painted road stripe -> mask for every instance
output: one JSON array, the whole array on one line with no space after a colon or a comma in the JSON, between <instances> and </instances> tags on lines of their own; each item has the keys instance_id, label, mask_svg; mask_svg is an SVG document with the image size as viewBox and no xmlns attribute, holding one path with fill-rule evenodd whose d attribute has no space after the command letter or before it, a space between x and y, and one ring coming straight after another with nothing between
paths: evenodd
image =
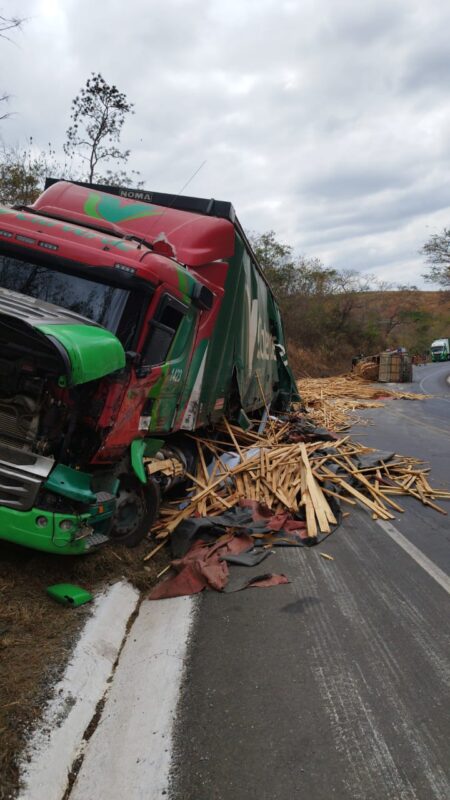
<instances>
[{"instance_id":1,"label":"painted road stripe","mask_svg":"<svg viewBox=\"0 0 450 800\"><path fill-rule=\"evenodd\" d=\"M97 705L104 695L111 674L125 635L128 621L135 608L139 598L138 592L126 582L118 582L96 599L93 614L87 622L78 641L71 659L62 679L55 687L53 698L45 710L42 723L33 735L21 766L21 779L24 784L18 800L62 800L67 786L68 777L83 741L83 736L95 713Z\"/></svg>"},{"instance_id":2,"label":"painted road stripe","mask_svg":"<svg viewBox=\"0 0 450 800\"><path fill-rule=\"evenodd\" d=\"M450 594L450 577L436 565L401 533L396 527L389 522L382 520L378 520L377 523L387 534L393 540L406 552L443 588Z\"/></svg>"},{"instance_id":3,"label":"painted road stripe","mask_svg":"<svg viewBox=\"0 0 450 800\"><path fill-rule=\"evenodd\" d=\"M426 376L420 381L419 386L425 394L426 392L424 385L430 379L441 373L441 369L436 369L430 374ZM443 397L439 395L433 395L437 398L446 402L450 402L450 399ZM446 377L446 382L450 385L450 375Z\"/></svg>"},{"instance_id":4,"label":"painted road stripe","mask_svg":"<svg viewBox=\"0 0 450 800\"><path fill-rule=\"evenodd\" d=\"M187 645L193 618L194 600L191 596L156 601L144 601L129 633L115 672L112 686L96 728L86 747L84 759L70 794L70 800L91 800L95 798L113 800L160 800L168 791L169 772L172 752L172 731L182 678Z\"/></svg>"}]
</instances>

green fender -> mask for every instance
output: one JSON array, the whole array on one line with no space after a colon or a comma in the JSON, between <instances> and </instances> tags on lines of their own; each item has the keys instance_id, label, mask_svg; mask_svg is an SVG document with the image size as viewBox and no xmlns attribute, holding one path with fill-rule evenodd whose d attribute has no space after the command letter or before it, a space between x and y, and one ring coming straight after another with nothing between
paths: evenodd
<instances>
[{"instance_id":1,"label":"green fender","mask_svg":"<svg viewBox=\"0 0 450 800\"><path fill-rule=\"evenodd\" d=\"M144 463L144 457L152 457L165 444L164 440L156 439L135 439L131 444L131 455L130 453L132 467L135 474L142 484L147 484L147 476Z\"/></svg>"}]
</instances>

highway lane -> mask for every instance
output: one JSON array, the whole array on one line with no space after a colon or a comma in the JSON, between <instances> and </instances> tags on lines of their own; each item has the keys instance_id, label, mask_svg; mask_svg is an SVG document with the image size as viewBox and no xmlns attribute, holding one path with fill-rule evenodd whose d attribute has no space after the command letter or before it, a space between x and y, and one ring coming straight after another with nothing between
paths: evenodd
<instances>
[{"instance_id":1,"label":"highway lane","mask_svg":"<svg viewBox=\"0 0 450 800\"><path fill-rule=\"evenodd\" d=\"M425 365L421 367L414 367L414 373L413 377L416 384L418 383L421 389L425 393L430 393L437 397L441 396L450 400L450 362L444 362Z\"/></svg>"},{"instance_id":2,"label":"highway lane","mask_svg":"<svg viewBox=\"0 0 450 800\"><path fill-rule=\"evenodd\" d=\"M419 457L431 465L431 483L438 488L450 489L450 386L447 380L450 376L450 363L443 363L414 368L414 383L392 387L414 392L432 394L432 398L421 401L387 401L383 408L371 410L360 415L374 422L369 426L354 426L351 433L356 439L370 446ZM424 507L410 498L401 498L400 503L405 510L405 514L398 514L394 524L402 533L440 567L450 574L450 522L448 517ZM450 516L450 504L442 503L443 508L447 508Z\"/></svg>"},{"instance_id":3,"label":"highway lane","mask_svg":"<svg viewBox=\"0 0 450 800\"><path fill-rule=\"evenodd\" d=\"M285 800L296 797L311 800L442 800L450 799L450 582L438 583L413 556L422 553L445 574L450 574L449 518L402 498L405 510L392 524L417 550L407 551L363 510L356 510L324 545L313 549L279 549L267 568L288 574L290 585L226 595L206 593L199 598L175 732L176 745L170 794L173 800ZM435 398L421 402L389 401L384 408L364 412L375 424L355 427L354 437L371 445L430 460L433 484L450 487L450 388L446 380L450 366L437 364L415 369L415 384L403 388L435 393ZM322 549L336 559L327 562L318 555Z\"/></svg>"}]
</instances>

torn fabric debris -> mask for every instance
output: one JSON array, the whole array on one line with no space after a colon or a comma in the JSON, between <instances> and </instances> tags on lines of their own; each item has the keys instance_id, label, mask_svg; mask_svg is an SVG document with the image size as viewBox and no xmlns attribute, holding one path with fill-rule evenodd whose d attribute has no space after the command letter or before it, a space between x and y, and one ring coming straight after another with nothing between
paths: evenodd
<instances>
[{"instance_id":1,"label":"torn fabric debris","mask_svg":"<svg viewBox=\"0 0 450 800\"><path fill-rule=\"evenodd\" d=\"M171 565L177 574L169 577L153 589L149 596L149 600L154 600L179 596L196 594L207 588L219 591L225 591L229 581L229 567L225 557L253 551L253 539L246 534L227 533L219 537L215 543L210 543L200 540L195 541L185 555L181 558L173 560ZM249 578L232 591L243 589L245 585L264 586L270 586L288 582L286 576L264 574L263 576Z\"/></svg>"}]
</instances>

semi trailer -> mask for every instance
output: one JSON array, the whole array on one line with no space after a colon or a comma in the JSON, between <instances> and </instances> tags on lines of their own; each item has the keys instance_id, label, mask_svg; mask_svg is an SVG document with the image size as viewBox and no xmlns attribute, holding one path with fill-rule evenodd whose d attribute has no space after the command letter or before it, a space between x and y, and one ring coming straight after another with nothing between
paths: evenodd
<instances>
[{"instance_id":1,"label":"semi trailer","mask_svg":"<svg viewBox=\"0 0 450 800\"><path fill-rule=\"evenodd\" d=\"M62 554L83 554L112 540L135 546L146 534L157 516L161 494L171 489L175 478L147 475L146 458L178 459L181 475L195 469L196 451L193 432L213 428L223 416L245 426L250 416L257 418L266 406L284 411L298 397L287 359L280 310L232 206L228 202L49 179L45 190L32 206L0 207L0 538L45 551Z\"/></svg>"}]
</instances>

